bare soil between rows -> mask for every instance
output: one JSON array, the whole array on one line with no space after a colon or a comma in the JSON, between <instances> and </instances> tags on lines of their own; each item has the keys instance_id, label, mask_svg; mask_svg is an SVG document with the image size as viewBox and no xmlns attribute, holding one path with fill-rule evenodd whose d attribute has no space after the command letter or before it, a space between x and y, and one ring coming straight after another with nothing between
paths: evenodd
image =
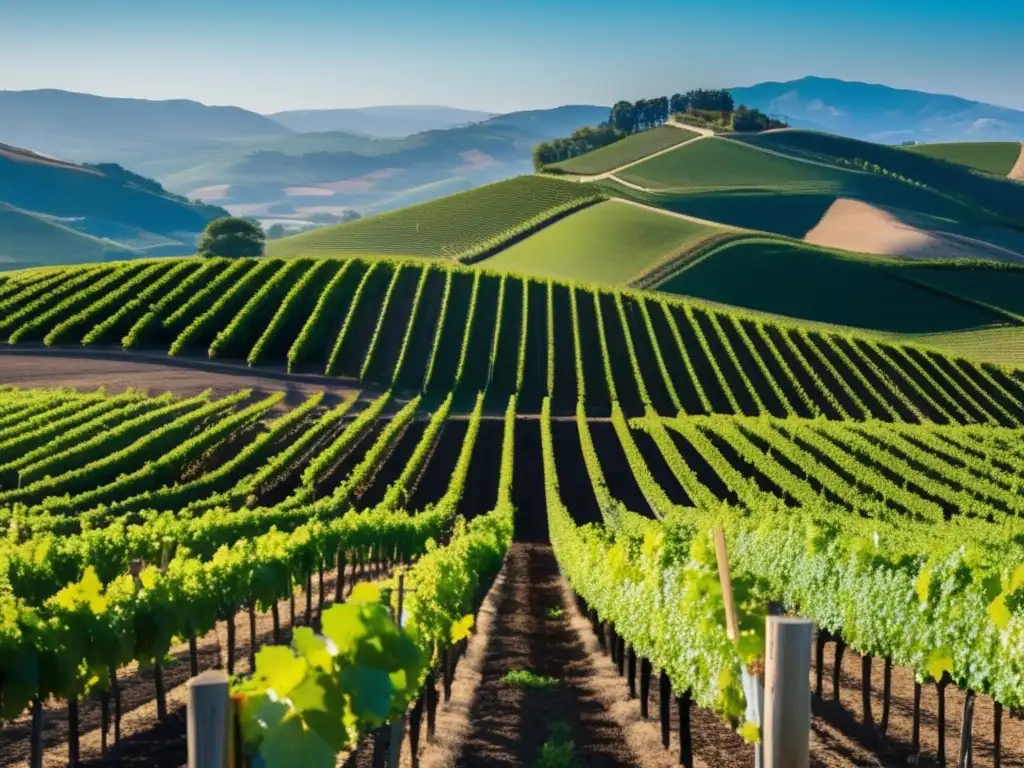
<instances>
[{"instance_id":1,"label":"bare soil between rows","mask_svg":"<svg viewBox=\"0 0 1024 768\"><path fill-rule=\"evenodd\" d=\"M105 387L109 394L132 388L142 389L151 393L170 392L180 396L191 396L208 389L221 396L248 387L261 394L285 391L287 404L296 404L315 392L325 391L344 397L360 391L358 382L318 375L290 374L283 370L258 368L251 369L243 365L184 358L173 358L163 354L115 351L23 349L0 346L0 384L29 388L46 388L65 387L83 390Z\"/></svg>"},{"instance_id":2,"label":"bare soil between rows","mask_svg":"<svg viewBox=\"0 0 1024 768\"><path fill-rule=\"evenodd\" d=\"M550 546L538 543L515 543L508 553L504 574L494 598L496 609L480 671L480 680L468 715L471 727L453 763L460 768L483 766L523 766L535 764L554 727L565 724L580 765L613 768L641 765L642 761L626 744L618 726L588 684L594 671L588 654L566 618L561 577ZM560 684L554 689L509 686L504 680L507 672L521 670L556 678Z\"/></svg>"}]
</instances>

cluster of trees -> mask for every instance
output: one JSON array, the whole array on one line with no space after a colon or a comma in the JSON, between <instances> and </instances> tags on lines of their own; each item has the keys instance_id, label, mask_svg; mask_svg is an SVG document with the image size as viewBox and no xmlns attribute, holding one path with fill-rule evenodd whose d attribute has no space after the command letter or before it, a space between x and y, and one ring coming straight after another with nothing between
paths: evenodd
<instances>
[{"instance_id":1,"label":"cluster of trees","mask_svg":"<svg viewBox=\"0 0 1024 768\"><path fill-rule=\"evenodd\" d=\"M598 126L581 128L568 137L541 143L535 147L533 155L534 165L536 169L566 160L615 142L629 135L654 128L665 123L672 114L687 113L715 113L720 117L719 122L738 131L757 131L786 126L782 122L772 119L760 111L741 106L737 109L730 91L722 89L694 89L687 92L636 101L619 101L612 107L607 121Z\"/></svg>"},{"instance_id":2,"label":"cluster of trees","mask_svg":"<svg viewBox=\"0 0 1024 768\"><path fill-rule=\"evenodd\" d=\"M758 132L773 129L789 127L786 122L773 118L758 110L741 105L732 114L732 130L739 132Z\"/></svg>"},{"instance_id":3,"label":"cluster of trees","mask_svg":"<svg viewBox=\"0 0 1024 768\"><path fill-rule=\"evenodd\" d=\"M627 135L607 123L594 127L586 127L576 130L569 138L561 138L538 144L533 150L533 162L536 169L574 157L615 142Z\"/></svg>"},{"instance_id":4,"label":"cluster of trees","mask_svg":"<svg viewBox=\"0 0 1024 768\"><path fill-rule=\"evenodd\" d=\"M732 112L735 108L734 100L730 92L724 89L695 89L683 94L676 94L670 97L670 109L672 113L679 113L695 111L707 111Z\"/></svg>"}]
</instances>

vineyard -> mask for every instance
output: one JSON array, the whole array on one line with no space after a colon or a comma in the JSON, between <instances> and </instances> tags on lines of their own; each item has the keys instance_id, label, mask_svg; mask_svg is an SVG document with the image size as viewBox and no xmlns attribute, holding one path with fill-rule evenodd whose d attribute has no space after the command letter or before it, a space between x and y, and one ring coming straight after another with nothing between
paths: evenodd
<instances>
[{"instance_id":1,"label":"vineyard","mask_svg":"<svg viewBox=\"0 0 1024 768\"><path fill-rule=\"evenodd\" d=\"M118 764L123 758L176 767L185 761L183 707L187 679L214 667L233 673L245 751L261 751L268 764L335 765L336 753L352 753L349 765L373 765L404 721L413 752L438 731L455 683L472 678L474 622L498 621L492 642L549 636L551 645L529 647L534 670L501 669L534 690L521 695L544 713L558 697L560 652L571 614L590 620L629 688L646 716L652 675L659 679L663 745L672 723L682 764L749 765L759 725L748 721L741 671L763 655L765 614L785 609L815 622L818 702L828 646L836 711L815 709L815 731L842 717L874 735L852 740L879 765L915 754L946 758L946 703L957 702L955 740L982 765L1017 765L1024 761L1024 728L1009 715L1024 709L1024 499L1020 494L1024 387L1018 371L878 338L800 326L658 294L618 291L418 260L297 258L256 260L178 259L107 264L0 278L0 332L9 342L2 355L158 352L166 359L204 357L319 381L324 375L354 384L351 396L325 390L296 400L285 393L153 394L137 391L0 388L0 717L0 765ZM727 635L712 533L724 528L743 632L737 645ZM565 603L515 571L525 561L543 571L546 556L572 589ZM503 620L538 596L544 634ZM487 737L490 713L474 711L464 765L481 764L472 739ZM604 764L601 750L577 724L577 764ZM840 709L840 688L860 685L863 710ZM523 740L515 764L534 764L543 745ZM822 738L813 745L815 764L828 765L835 748ZM860 654L862 677L841 673L845 652ZM719 763L706 740L716 732L731 748ZM503 684L483 669L480 697ZM558 746L554 723L541 719L541 737ZM497 608L472 618L496 589ZM509 582L525 591L501 602ZM871 683L884 661L885 689Z\"/></svg>"},{"instance_id":2,"label":"vineyard","mask_svg":"<svg viewBox=\"0 0 1024 768\"><path fill-rule=\"evenodd\" d=\"M589 414L608 416L613 400L631 417L647 412L790 417L1020 426L1024 417L1024 390L1016 372L919 347L839 332L813 330L658 295L603 290L588 286L415 261L373 260L299 260L243 261L187 259L119 263L50 272L0 284L0 331L11 345L75 346L167 351L171 356L199 356L343 378L409 395L473 397L484 390L489 406L499 407L516 393L523 408L538 412L543 397L550 396L556 413L573 413L577 400L585 400Z\"/></svg>"},{"instance_id":3,"label":"vineyard","mask_svg":"<svg viewBox=\"0 0 1024 768\"><path fill-rule=\"evenodd\" d=\"M662 126L628 136L609 145L552 165L548 170L567 174L594 175L605 173L682 143L697 138L700 134L683 128L668 126Z\"/></svg>"},{"instance_id":4,"label":"vineyard","mask_svg":"<svg viewBox=\"0 0 1024 768\"><path fill-rule=\"evenodd\" d=\"M382 254L396 256L418 256L454 259L472 259L488 247L526 233L552 219L601 199L597 192L569 181L531 176L522 176L364 219L339 227L330 227L268 244L269 255L283 257L329 254L336 255Z\"/></svg>"}]
</instances>

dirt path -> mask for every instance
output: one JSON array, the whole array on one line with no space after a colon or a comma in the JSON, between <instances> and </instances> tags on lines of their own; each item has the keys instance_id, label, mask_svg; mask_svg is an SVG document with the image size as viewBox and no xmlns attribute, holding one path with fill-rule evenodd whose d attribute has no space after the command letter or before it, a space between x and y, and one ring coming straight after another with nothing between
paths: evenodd
<instances>
[{"instance_id":1,"label":"dirt path","mask_svg":"<svg viewBox=\"0 0 1024 768\"><path fill-rule=\"evenodd\" d=\"M616 720L610 716L593 685L594 670L587 653L567 619L560 575L551 548L545 544L515 543L508 553L504 573L494 595L495 615L489 629L490 637L479 668L479 683L467 716L470 727L451 764L460 768L484 766L523 766L535 764L545 743L560 725L567 729L579 765L597 768L614 768L644 765L643 758L629 747ZM516 669L556 678L559 683L556 688L514 687L503 682L505 675Z\"/></svg>"},{"instance_id":2,"label":"dirt path","mask_svg":"<svg viewBox=\"0 0 1024 768\"><path fill-rule=\"evenodd\" d=\"M1015 165L1008 175L1009 180L1024 181L1024 141L1021 144L1021 152Z\"/></svg>"},{"instance_id":3,"label":"dirt path","mask_svg":"<svg viewBox=\"0 0 1024 768\"><path fill-rule=\"evenodd\" d=\"M343 397L359 391L358 383L341 379L309 374L289 374L282 369L251 369L243 365L212 362L200 359L173 358L164 354L113 350L60 349L56 350L0 347L0 384L24 387L69 387L79 389L106 387L108 392L118 392L131 387L144 389L152 393L168 391L187 397L211 387L218 396L248 387L259 393L286 391L288 404L298 403L316 391L326 391Z\"/></svg>"}]
</instances>

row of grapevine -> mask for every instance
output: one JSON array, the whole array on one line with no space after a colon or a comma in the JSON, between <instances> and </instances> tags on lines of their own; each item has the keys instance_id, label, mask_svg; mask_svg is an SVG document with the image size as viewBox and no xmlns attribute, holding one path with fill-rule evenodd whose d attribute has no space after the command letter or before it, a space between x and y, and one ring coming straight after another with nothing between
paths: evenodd
<instances>
[{"instance_id":1,"label":"row of grapevine","mask_svg":"<svg viewBox=\"0 0 1024 768\"><path fill-rule=\"evenodd\" d=\"M235 684L233 694L240 703L246 737L243 749L251 758L262 753L263 746L290 739L293 734L281 730L280 720L269 721L261 715L261 706L268 696L284 701L291 720L310 719L305 741L308 748L313 742L320 761L310 765L334 766L338 753L355 746L360 736L391 718L400 718L421 690L428 670L435 666L441 654L468 635L480 599L499 568L512 537L514 514L510 499L511 493L515 403L512 399L506 412L498 503L494 510L465 524L457 524L447 543L428 552L403 571L401 584L394 578L377 589L358 588L346 606L330 608L323 616L324 636L333 641L335 650L307 630L299 630L294 645L296 650L269 647L257 655L253 678ZM373 686L374 706L358 693L366 686L345 673L358 665L361 670L377 669L388 684ZM300 686L323 691L322 701L334 701L338 709L329 720L323 718L323 708L317 704L307 710L302 697L289 695ZM302 666L302 658L319 658L316 674L302 679L278 675L283 663ZM339 735L335 724L345 721L348 731ZM373 647L373 662L359 649ZM390 602L391 622L380 602ZM321 731L320 722L331 726Z\"/></svg>"},{"instance_id":2,"label":"row of grapevine","mask_svg":"<svg viewBox=\"0 0 1024 768\"><path fill-rule=\"evenodd\" d=\"M699 307L687 301L619 292L411 260L238 260L208 259L134 263L65 271L65 279L36 278L7 299L12 311L0 316L0 330L8 330L13 340L99 344L123 334L123 347L158 346L178 355L203 349L211 356L270 364L286 359L291 371L322 371L401 391L444 395L454 387L469 394L491 387L499 400L518 392L521 408L535 410L545 393L566 413L578 398L607 414L616 400L628 416L640 416L652 407L662 415L715 413L808 417L821 414L831 419L993 424L1014 427L1024 424L1024 386L1003 370L911 346L770 323L763 319ZM511 368L511 334L519 337L515 374L498 375L498 366Z\"/></svg>"},{"instance_id":3,"label":"row of grapevine","mask_svg":"<svg viewBox=\"0 0 1024 768\"><path fill-rule=\"evenodd\" d=\"M648 622L667 606L693 605L701 600L698 579L657 600L657 591L687 565L685 561L660 559L647 566L658 578L648 577L643 559L659 541L687 533L691 568L707 557L712 522L725 523L736 575L757 580L766 596L808 616L860 652L881 656L916 669L923 679L937 680L947 671L958 685L991 695L1010 707L1022 703L1021 671L1024 658L1014 640L1024 629L1024 615L1012 596L1024 589L1023 552L1020 544L1024 521L1018 514L991 524L993 497L1009 504L1010 497L972 472L956 471L955 465L931 460L929 468L936 477L925 491L962 504L950 520L931 502L887 481L881 469L888 464L913 472L912 464L899 465L898 452L920 461L924 453L912 454L905 441L884 439L891 428L880 423L840 425L822 422L795 429L792 421L729 418L677 419L666 423L681 432L728 484L747 485L737 493L748 511L732 511L706 496L696 509L668 512L658 538L646 533L630 549L630 535L660 523L641 520L622 510L606 520L606 533L592 536L574 524L554 471L555 451L550 436L550 406L542 415L551 536L561 565L576 590L641 655L667 667L676 691L689 689L704 706L724 708L714 673L695 677L692 662L682 675L649 644L665 637L677 637L682 627L707 626L691 618L651 632ZM808 450L827 451L821 442L853 448L858 468L846 465L880 499L897 499L920 516L886 514L878 503L839 507L790 470L790 466L809 467ZM778 495L761 490L714 447L709 435L725 441L781 489L796 496L800 506L790 509ZM581 440L590 476L603 508L617 505L609 496L592 446ZM965 428L904 426L894 431L941 441L939 435L967 439ZM707 638L687 636L687 658L713 659L704 648ZM778 464L779 446L787 442L797 450L789 467ZM679 477L690 475L690 487L699 487L695 471L684 461L672 469ZM655 434L662 419L654 416L633 423ZM836 478L835 491L849 496L850 484ZM762 437L773 433L779 437L766 452ZM637 479L643 487L651 485L645 469ZM962 491L942 490L943 484L960 486ZM966 568L969 578L952 576ZM874 508L870 519L857 514ZM913 481L926 482L920 472ZM1008 431L1002 440L1017 438Z\"/></svg>"}]
</instances>

